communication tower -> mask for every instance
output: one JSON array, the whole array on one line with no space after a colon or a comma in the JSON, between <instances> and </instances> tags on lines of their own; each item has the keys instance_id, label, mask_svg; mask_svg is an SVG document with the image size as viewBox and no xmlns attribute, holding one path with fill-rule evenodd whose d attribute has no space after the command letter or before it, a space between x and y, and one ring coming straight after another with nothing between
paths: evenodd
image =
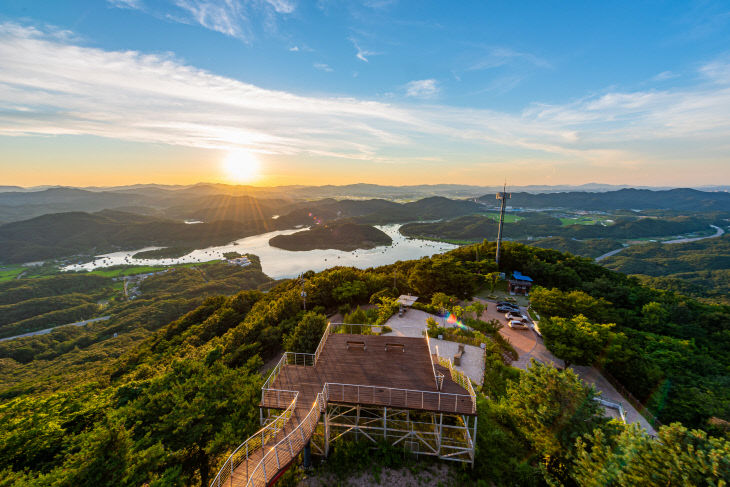
<instances>
[{"instance_id":1,"label":"communication tower","mask_svg":"<svg viewBox=\"0 0 730 487\"><path fill-rule=\"evenodd\" d=\"M503 233L503 229L504 217L507 201L507 200L511 198L511 194L506 192L506 182L503 188L503 192L496 193L496 199L501 201L500 216L499 221L497 241L496 254L496 264L499 269L500 257L501 244Z\"/></svg>"}]
</instances>

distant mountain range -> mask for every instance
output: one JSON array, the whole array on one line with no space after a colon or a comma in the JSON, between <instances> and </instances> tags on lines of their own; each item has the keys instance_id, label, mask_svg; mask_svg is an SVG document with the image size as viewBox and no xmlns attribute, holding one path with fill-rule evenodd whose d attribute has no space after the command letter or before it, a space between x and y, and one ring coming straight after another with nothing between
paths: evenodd
<instances>
[{"instance_id":1,"label":"distant mountain range","mask_svg":"<svg viewBox=\"0 0 730 487\"><path fill-rule=\"evenodd\" d=\"M193 225L141 215L110 210L95 213L74 212L46 215L23 221L10 223L0 226L0 260L4 263L17 263L55 258L88 253L100 254L121 249L133 249L151 245L164 246L178 245L199 248L226 243L245 236L260 233L259 229L238 222L220 221Z\"/></svg>"},{"instance_id":2,"label":"distant mountain range","mask_svg":"<svg viewBox=\"0 0 730 487\"><path fill-rule=\"evenodd\" d=\"M592 192L570 192L535 194L524 192L512 192L508 205L514 208L534 208L538 209L557 208L564 208L603 211L618 210L641 210L656 209L686 211L730 211L730 193L724 192L713 192L684 188L665 190L653 190L629 188L602 193ZM489 206L497 206L498 202L493 194L486 194L477 200Z\"/></svg>"}]
</instances>

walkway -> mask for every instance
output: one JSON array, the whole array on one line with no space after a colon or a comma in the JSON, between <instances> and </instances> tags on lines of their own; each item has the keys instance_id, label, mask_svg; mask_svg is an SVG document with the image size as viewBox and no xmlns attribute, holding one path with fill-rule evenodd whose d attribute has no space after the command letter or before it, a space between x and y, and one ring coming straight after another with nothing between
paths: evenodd
<instances>
[{"instance_id":1,"label":"walkway","mask_svg":"<svg viewBox=\"0 0 730 487\"><path fill-rule=\"evenodd\" d=\"M417 337L423 337L423 333L427 328L426 321L430 316L443 326L443 318L415 309L409 309L402 317L395 314L385 323L389 327L394 331L383 336ZM465 352L461 360L461 365L454 365L453 367L465 374L475 383L482 385L484 376L485 352L479 347L465 344ZM432 352L443 358L453 360L454 355L458 352L459 343L445 340L431 339Z\"/></svg>"}]
</instances>

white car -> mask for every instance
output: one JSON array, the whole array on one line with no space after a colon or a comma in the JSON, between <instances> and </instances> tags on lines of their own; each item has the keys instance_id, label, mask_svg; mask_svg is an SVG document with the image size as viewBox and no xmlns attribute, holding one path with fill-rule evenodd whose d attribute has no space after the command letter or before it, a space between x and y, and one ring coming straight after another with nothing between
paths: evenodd
<instances>
[{"instance_id":1,"label":"white car","mask_svg":"<svg viewBox=\"0 0 730 487\"><path fill-rule=\"evenodd\" d=\"M518 312L513 312L511 311L507 313L506 312L505 316L507 320L524 320L525 318L522 314Z\"/></svg>"},{"instance_id":2,"label":"white car","mask_svg":"<svg viewBox=\"0 0 730 487\"><path fill-rule=\"evenodd\" d=\"M523 320L511 320L508 322L508 326L513 329L527 329L528 327L527 323Z\"/></svg>"}]
</instances>

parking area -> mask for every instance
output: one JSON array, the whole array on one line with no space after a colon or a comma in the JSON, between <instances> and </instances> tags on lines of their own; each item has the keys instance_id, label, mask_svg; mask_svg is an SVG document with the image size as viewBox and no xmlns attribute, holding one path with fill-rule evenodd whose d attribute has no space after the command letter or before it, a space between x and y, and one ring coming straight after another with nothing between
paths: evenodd
<instances>
[{"instance_id":1,"label":"parking area","mask_svg":"<svg viewBox=\"0 0 730 487\"><path fill-rule=\"evenodd\" d=\"M497 311L495 302L476 298L488 307L481 318L486 321L496 319L505 326L499 331L501 335L509 341L519 354L519 359L511 365L526 371L532 357L542 363L562 367L563 362L557 358L546 348L542 339L533 329L512 329L507 326L507 321L504 314ZM601 393L601 397L612 402L621 403L625 410L627 423L639 423L649 434L655 434L654 430L646 420L601 374L595 367L585 366L570 366L584 382L594 385ZM526 308L522 306L523 315L528 316ZM615 412L611 410L606 410L609 415L614 416Z\"/></svg>"}]
</instances>

